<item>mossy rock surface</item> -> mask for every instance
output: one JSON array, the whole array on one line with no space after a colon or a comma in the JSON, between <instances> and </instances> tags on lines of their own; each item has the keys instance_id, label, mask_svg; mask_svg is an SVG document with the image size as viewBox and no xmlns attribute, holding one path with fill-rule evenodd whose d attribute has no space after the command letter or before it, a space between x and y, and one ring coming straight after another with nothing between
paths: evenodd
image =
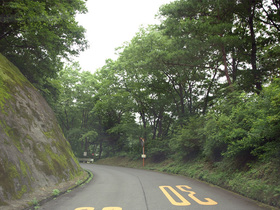
<instances>
[{"instance_id":1,"label":"mossy rock surface","mask_svg":"<svg viewBox=\"0 0 280 210\"><path fill-rule=\"evenodd\" d=\"M20 71L2 55L0 53L0 205L6 205L9 201L19 199L30 193L47 186L55 186L60 183L72 179L81 173L81 169L74 155L68 142L65 138L60 128L53 112L45 100L26 78L22 75Z\"/></svg>"}]
</instances>

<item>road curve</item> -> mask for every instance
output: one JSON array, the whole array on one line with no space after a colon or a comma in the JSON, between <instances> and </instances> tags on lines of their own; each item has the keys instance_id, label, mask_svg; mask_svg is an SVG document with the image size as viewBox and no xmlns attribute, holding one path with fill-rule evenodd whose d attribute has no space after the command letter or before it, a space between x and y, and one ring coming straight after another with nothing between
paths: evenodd
<instances>
[{"instance_id":1,"label":"road curve","mask_svg":"<svg viewBox=\"0 0 280 210\"><path fill-rule=\"evenodd\" d=\"M47 210L137 210L205 210L258 210L267 208L258 206L255 202L243 197L219 188L211 186L205 183L181 176L171 175L151 171L127 168L89 164L82 164L82 167L93 172L94 178L89 184L85 185L44 204L40 209Z\"/></svg>"}]
</instances>

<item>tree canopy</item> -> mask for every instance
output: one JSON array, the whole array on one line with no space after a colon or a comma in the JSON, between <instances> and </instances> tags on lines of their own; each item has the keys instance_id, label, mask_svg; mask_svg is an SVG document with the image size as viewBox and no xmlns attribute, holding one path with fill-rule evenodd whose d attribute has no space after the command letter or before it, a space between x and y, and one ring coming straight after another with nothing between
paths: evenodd
<instances>
[{"instance_id":1,"label":"tree canopy","mask_svg":"<svg viewBox=\"0 0 280 210\"><path fill-rule=\"evenodd\" d=\"M76 13L86 13L85 0L0 0L0 52L10 59L43 94L54 110L63 131L77 157L100 158L114 156L124 156L134 160L141 158L143 138L147 157L154 162L166 161L167 167L175 173L179 171L187 175L197 174L196 178L201 178L222 186L229 186L234 190L238 189L247 195L252 191L256 199L275 205L279 205L279 185L275 184L279 180L280 168L280 49L280 0L175 0L160 7L157 16L160 20L160 24L140 28L133 38L117 49L118 56L117 60L107 59L105 65L93 73L82 70L78 63L62 63L88 46L84 36L85 29L78 25L75 19Z\"/></svg>"},{"instance_id":2,"label":"tree canopy","mask_svg":"<svg viewBox=\"0 0 280 210\"><path fill-rule=\"evenodd\" d=\"M0 24L0 52L16 65L29 80L47 96L47 91L52 91L53 87L47 78L55 78L57 74L63 67L63 60L67 59L78 54L79 52L87 47L87 43L84 36L85 30L81 25L80 27L74 17L78 13L83 13L87 12L84 0L44 0L40 1L34 0L0 0L0 7L1 17Z\"/></svg>"},{"instance_id":3,"label":"tree canopy","mask_svg":"<svg viewBox=\"0 0 280 210\"><path fill-rule=\"evenodd\" d=\"M279 32L280 24L279 11L280 5L278 1L252 0L239 1L231 0L176 0L161 7L158 16L161 20L160 24L140 28L133 38L118 49L119 57L115 61L108 59L105 65L94 73L82 71L78 64L69 65L59 72L58 78L48 81L60 91L54 108L66 137L70 142L77 156L82 156L85 151L89 154L96 153L100 157L115 155L124 155L136 158L140 156L141 148L138 137L144 138L147 155L155 161L160 161L166 158L176 158L184 161L196 158L203 158L211 163L224 160L261 161L279 158L279 72L280 68L279 57ZM53 19L52 27L50 21L30 21L33 17L33 13L25 17L25 24L18 22L4 26L11 29L15 28L17 32L2 32L1 40L19 39L13 43L35 46L30 48L9 48L8 45L3 45L8 55L12 57L18 52L23 56L32 57L35 49L43 56L49 55L46 61L34 66L45 65L49 67L48 62L55 61L60 62L62 57L67 57L78 52L77 46L85 46L82 28L76 25L75 20L67 17L68 23L64 18ZM33 2L47 18L55 18L56 12L72 18L76 11L85 12L84 4L80 1L62 2L58 10L46 9L59 4L55 1L41 3ZM19 6L21 1L10 1L7 5L11 13L18 10L23 14L25 9ZM41 40L42 32L51 34L45 40ZM66 37L60 36L72 30L72 35ZM53 44L45 48L44 43L48 46L51 41ZM40 40L42 44L34 45ZM67 6L73 6L69 11ZM30 34L28 28L33 28Z\"/></svg>"}]
</instances>

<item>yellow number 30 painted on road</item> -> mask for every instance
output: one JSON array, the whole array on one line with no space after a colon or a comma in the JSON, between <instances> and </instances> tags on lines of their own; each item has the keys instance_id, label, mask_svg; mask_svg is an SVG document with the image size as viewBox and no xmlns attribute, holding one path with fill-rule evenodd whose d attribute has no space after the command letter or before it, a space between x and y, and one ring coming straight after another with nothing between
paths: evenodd
<instances>
[{"instance_id":1,"label":"yellow number 30 painted on road","mask_svg":"<svg viewBox=\"0 0 280 210\"><path fill-rule=\"evenodd\" d=\"M118 207L105 207L101 210L122 210L122 208ZM79 208L74 209L76 210L94 210L94 208L92 207L81 207Z\"/></svg>"},{"instance_id":2,"label":"yellow number 30 painted on road","mask_svg":"<svg viewBox=\"0 0 280 210\"><path fill-rule=\"evenodd\" d=\"M192 204L188 201L173 188L170 186L159 186L159 187L162 191L164 194L173 205L180 206L188 206ZM177 185L176 187L183 192L187 192L189 193L188 196L196 202L201 205L215 205L219 204L215 201L209 198L205 198L206 201L202 201L197 198L194 196L196 193L192 191L189 191L189 189L193 189L192 188L186 185ZM178 202L173 199L171 195L167 192L166 188L168 189L176 195L181 201L182 202Z\"/></svg>"}]
</instances>

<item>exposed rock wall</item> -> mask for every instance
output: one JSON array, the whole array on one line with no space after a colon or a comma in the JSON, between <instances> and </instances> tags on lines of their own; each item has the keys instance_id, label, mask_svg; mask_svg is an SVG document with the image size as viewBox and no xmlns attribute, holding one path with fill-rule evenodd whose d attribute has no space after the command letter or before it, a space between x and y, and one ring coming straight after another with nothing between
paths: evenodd
<instances>
[{"instance_id":1,"label":"exposed rock wall","mask_svg":"<svg viewBox=\"0 0 280 210\"><path fill-rule=\"evenodd\" d=\"M5 205L6 201L20 198L25 194L33 191L41 187L55 185L59 183L73 178L81 173L81 169L72 152L70 145L63 135L52 110L44 99L39 93L20 72L16 67L7 60L4 56L0 54L0 206Z\"/></svg>"}]
</instances>

